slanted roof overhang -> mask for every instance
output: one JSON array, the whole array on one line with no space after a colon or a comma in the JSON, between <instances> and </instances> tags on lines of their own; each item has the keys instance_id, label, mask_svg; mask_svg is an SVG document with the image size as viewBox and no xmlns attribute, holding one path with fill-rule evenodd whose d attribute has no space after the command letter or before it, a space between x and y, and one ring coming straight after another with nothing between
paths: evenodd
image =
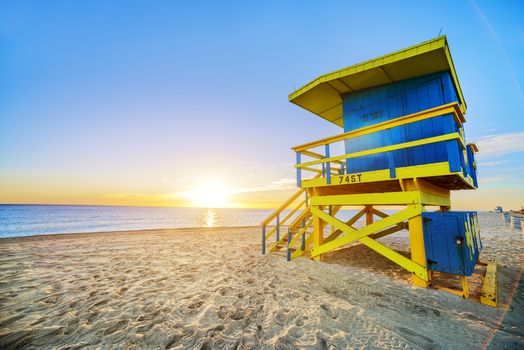
<instances>
[{"instance_id":1,"label":"slanted roof overhang","mask_svg":"<svg viewBox=\"0 0 524 350\"><path fill-rule=\"evenodd\" d=\"M323 75L302 87L289 95L289 101L339 126L343 126L343 115L341 95L347 93L437 72L444 71L450 71L458 96L461 110L465 114L467 108L453 63L446 37L443 36L367 61Z\"/></svg>"}]
</instances>

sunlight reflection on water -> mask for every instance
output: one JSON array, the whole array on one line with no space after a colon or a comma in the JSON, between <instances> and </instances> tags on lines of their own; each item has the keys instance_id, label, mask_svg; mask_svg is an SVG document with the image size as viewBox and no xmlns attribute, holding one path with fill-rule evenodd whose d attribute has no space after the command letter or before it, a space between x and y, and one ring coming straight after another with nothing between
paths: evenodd
<instances>
[{"instance_id":1,"label":"sunlight reflection on water","mask_svg":"<svg viewBox=\"0 0 524 350\"><path fill-rule=\"evenodd\" d=\"M217 216L217 214L215 210L213 209L207 209L204 214L204 217L205 227L214 227L216 222Z\"/></svg>"}]
</instances>

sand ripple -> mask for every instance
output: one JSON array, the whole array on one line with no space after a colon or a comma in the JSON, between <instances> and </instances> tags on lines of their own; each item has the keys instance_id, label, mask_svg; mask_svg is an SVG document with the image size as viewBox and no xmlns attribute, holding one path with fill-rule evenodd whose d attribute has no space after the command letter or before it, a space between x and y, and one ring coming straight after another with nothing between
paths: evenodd
<instances>
[{"instance_id":1,"label":"sand ripple","mask_svg":"<svg viewBox=\"0 0 524 350\"><path fill-rule=\"evenodd\" d=\"M317 263L302 258L287 264L283 256L273 255L262 257L259 251L259 231L255 228L190 230L157 230L138 233L87 234L0 240L0 347L4 349L27 348L77 349L82 348L173 349L297 349L344 349L348 348L393 349L460 348L462 343L472 348L480 348L495 328L504 330L504 336L496 335L492 340L499 344L520 346L524 344L524 332L518 325L523 316L498 324L504 308L494 309L441 292L414 288L404 282L409 275L362 246L331 254L325 263ZM510 266L503 266L503 281L514 286L522 260ZM517 243L498 255L514 255L523 252L522 240L514 237ZM400 250L407 249L405 240L392 238L388 242ZM512 290L503 286L501 291L507 307ZM517 310L522 315L522 300L518 299ZM499 244L487 238L486 244Z\"/></svg>"}]
</instances>

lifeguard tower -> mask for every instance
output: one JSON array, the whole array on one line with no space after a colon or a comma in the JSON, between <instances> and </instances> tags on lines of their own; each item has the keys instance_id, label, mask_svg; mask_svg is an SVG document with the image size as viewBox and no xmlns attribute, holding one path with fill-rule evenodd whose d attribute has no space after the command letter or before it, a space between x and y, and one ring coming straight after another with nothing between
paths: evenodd
<instances>
[{"instance_id":1,"label":"lifeguard tower","mask_svg":"<svg viewBox=\"0 0 524 350\"><path fill-rule=\"evenodd\" d=\"M474 190L478 187L474 155L478 151L475 145L466 143L464 132L466 105L454 66L446 38L441 37L321 76L289 95L289 101L342 128L343 133L291 148L296 154L296 174L298 191L262 223L262 252L284 250L288 260L302 256L321 261L323 254L361 243L412 273L414 284L423 287L431 286L433 271L460 275L462 289L453 292L469 299L467 277L472 275L482 247L477 212L451 211L450 190ZM404 229L409 230L411 259L377 241L377 239ZM480 299L483 303L496 306L496 263L488 262ZM344 208L358 208L358 212L348 220L340 218ZM397 208L389 214L377 207Z\"/></svg>"}]
</instances>

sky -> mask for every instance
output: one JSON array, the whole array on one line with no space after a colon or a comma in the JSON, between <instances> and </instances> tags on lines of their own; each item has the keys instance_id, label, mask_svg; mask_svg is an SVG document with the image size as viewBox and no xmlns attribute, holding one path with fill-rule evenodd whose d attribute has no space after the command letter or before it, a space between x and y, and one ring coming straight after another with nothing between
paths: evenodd
<instances>
[{"instance_id":1,"label":"sky","mask_svg":"<svg viewBox=\"0 0 524 350\"><path fill-rule=\"evenodd\" d=\"M447 36L467 106L466 141L476 142L481 152L477 155L479 190L453 192L453 209L519 208L524 202L524 4L520 1L395 1L236 1L0 1L0 203L92 204L121 205L275 207L296 190L293 146L340 133L342 129L288 102L287 95L320 75L434 38L441 32Z\"/></svg>"}]
</instances>

